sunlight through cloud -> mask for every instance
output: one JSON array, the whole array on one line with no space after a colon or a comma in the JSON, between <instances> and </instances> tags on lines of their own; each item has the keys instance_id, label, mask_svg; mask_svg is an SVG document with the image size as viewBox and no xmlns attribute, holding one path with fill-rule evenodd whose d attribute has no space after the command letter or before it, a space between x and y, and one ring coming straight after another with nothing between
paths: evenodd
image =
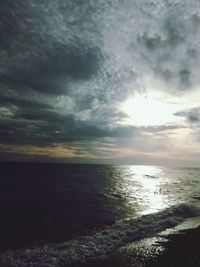
<instances>
[{"instance_id":1,"label":"sunlight through cloud","mask_svg":"<svg viewBox=\"0 0 200 267\"><path fill-rule=\"evenodd\" d=\"M154 98L151 96L139 96L134 98L130 98L122 104L121 109L124 113L128 115L128 118L124 121L128 124L130 124L138 126L158 125L176 121L178 119L172 114L176 111L177 107L173 104L167 103L163 101L164 100L158 98Z\"/></svg>"}]
</instances>

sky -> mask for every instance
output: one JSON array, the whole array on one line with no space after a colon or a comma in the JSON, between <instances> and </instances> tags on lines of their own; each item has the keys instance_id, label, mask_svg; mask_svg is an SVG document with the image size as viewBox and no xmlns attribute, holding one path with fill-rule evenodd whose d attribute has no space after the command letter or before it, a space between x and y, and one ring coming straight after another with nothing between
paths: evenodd
<instances>
[{"instance_id":1,"label":"sky","mask_svg":"<svg viewBox=\"0 0 200 267\"><path fill-rule=\"evenodd\" d=\"M17 0L2 2L0 10L0 161L12 160L90 163L138 164L199 166L200 154L200 8L200 2L195 0L62 0Z\"/></svg>"}]
</instances>

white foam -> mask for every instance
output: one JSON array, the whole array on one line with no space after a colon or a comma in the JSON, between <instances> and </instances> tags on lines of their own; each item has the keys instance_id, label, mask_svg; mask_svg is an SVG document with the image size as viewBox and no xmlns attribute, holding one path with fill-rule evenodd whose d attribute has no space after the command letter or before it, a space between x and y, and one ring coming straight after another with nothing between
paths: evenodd
<instances>
[{"instance_id":1,"label":"white foam","mask_svg":"<svg viewBox=\"0 0 200 267\"><path fill-rule=\"evenodd\" d=\"M31 262L35 266L59 266L65 264L67 265L87 262L88 260L105 258L112 252L118 248L130 242L144 238L153 236L156 233L175 226L189 218L195 217L200 215L200 211L196 206L189 204L181 204L156 213L147 215L137 218L118 222L111 226L101 231L89 236L78 237L78 238L62 243L51 244L40 247L35 247L28 249L13 251L9 251L2 254L1 253L0 260L1 267L7 264L10 266L19 266L21 267L30 266Z\"/></svg>"}]
</instances>

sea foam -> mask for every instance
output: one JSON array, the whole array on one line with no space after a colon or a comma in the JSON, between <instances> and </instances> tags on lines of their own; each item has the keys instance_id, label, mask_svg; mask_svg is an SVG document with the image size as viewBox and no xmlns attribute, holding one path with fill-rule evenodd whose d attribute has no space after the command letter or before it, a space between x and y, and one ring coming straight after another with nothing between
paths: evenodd
<instances>
[{"instance_id":1,"label":"sea foam","mask_svg":"<svg viewBox=\"0 0 200 267\"><path fill-rule=\"evenodd\" d=\"M38 266L42 267L47 266L53 267L54 266L74 266L81 263L84 263L90 260L97 259L105 259L107 256L118 248L130 242L153 236L156 233L175 226L189 218L200 216L200 209L197 207L191 204L182 203L182 204L175 206L169 208L157 213L142 216L138 218L120 221L104 229L89 236L82 236L63 243L57 243L34 247L27 249L23 249L12 251L8 251L0 255L0 266L18 266L22 267L29 266Z\"/></svg>"}]
</instances>

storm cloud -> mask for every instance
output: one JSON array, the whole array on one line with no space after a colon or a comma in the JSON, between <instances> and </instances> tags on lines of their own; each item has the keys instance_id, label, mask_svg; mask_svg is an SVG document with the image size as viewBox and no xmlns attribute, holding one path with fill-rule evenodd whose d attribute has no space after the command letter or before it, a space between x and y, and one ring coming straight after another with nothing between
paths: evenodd
<instances>
[{"instance_id":1,"label":"storm cloud","mask_svg":"<svg viewBox=\"0 0 200 267\"><path fill-rule=\"evenodd\" d=\"M198 1L164 0L160 1L114 0L83 1L79 0L46 0L42 1L28 0L15 0L1 3L0 17L0 139L2 155L9 153L16 157L17 151L21 154L28 156L42 148L40 155L55 157L54 148L67 149L66 156L77 157L116 157L123 149L128 148L127 139L131 140L133 149L144 152L146 143L146 151L163 150L170 146L169 136L181 129L185 129L186 125L181 122L170 125L157 125L150 127L140 127L123 124L128 115L120 109L121 103L137 94L147 93L153 89L168 95L170 101L170 95L181 97L189 92L197 91L199 85L200 19L200 5ZM195 109L188 113L181 110L176 112L175 116L181 118L187 117L190 122L199 122L199 111ZM101 144L105 151L104 155L96 150ZM68 153L75 143L77 144L72 153Z\"/></svg>"}]
</instances>

